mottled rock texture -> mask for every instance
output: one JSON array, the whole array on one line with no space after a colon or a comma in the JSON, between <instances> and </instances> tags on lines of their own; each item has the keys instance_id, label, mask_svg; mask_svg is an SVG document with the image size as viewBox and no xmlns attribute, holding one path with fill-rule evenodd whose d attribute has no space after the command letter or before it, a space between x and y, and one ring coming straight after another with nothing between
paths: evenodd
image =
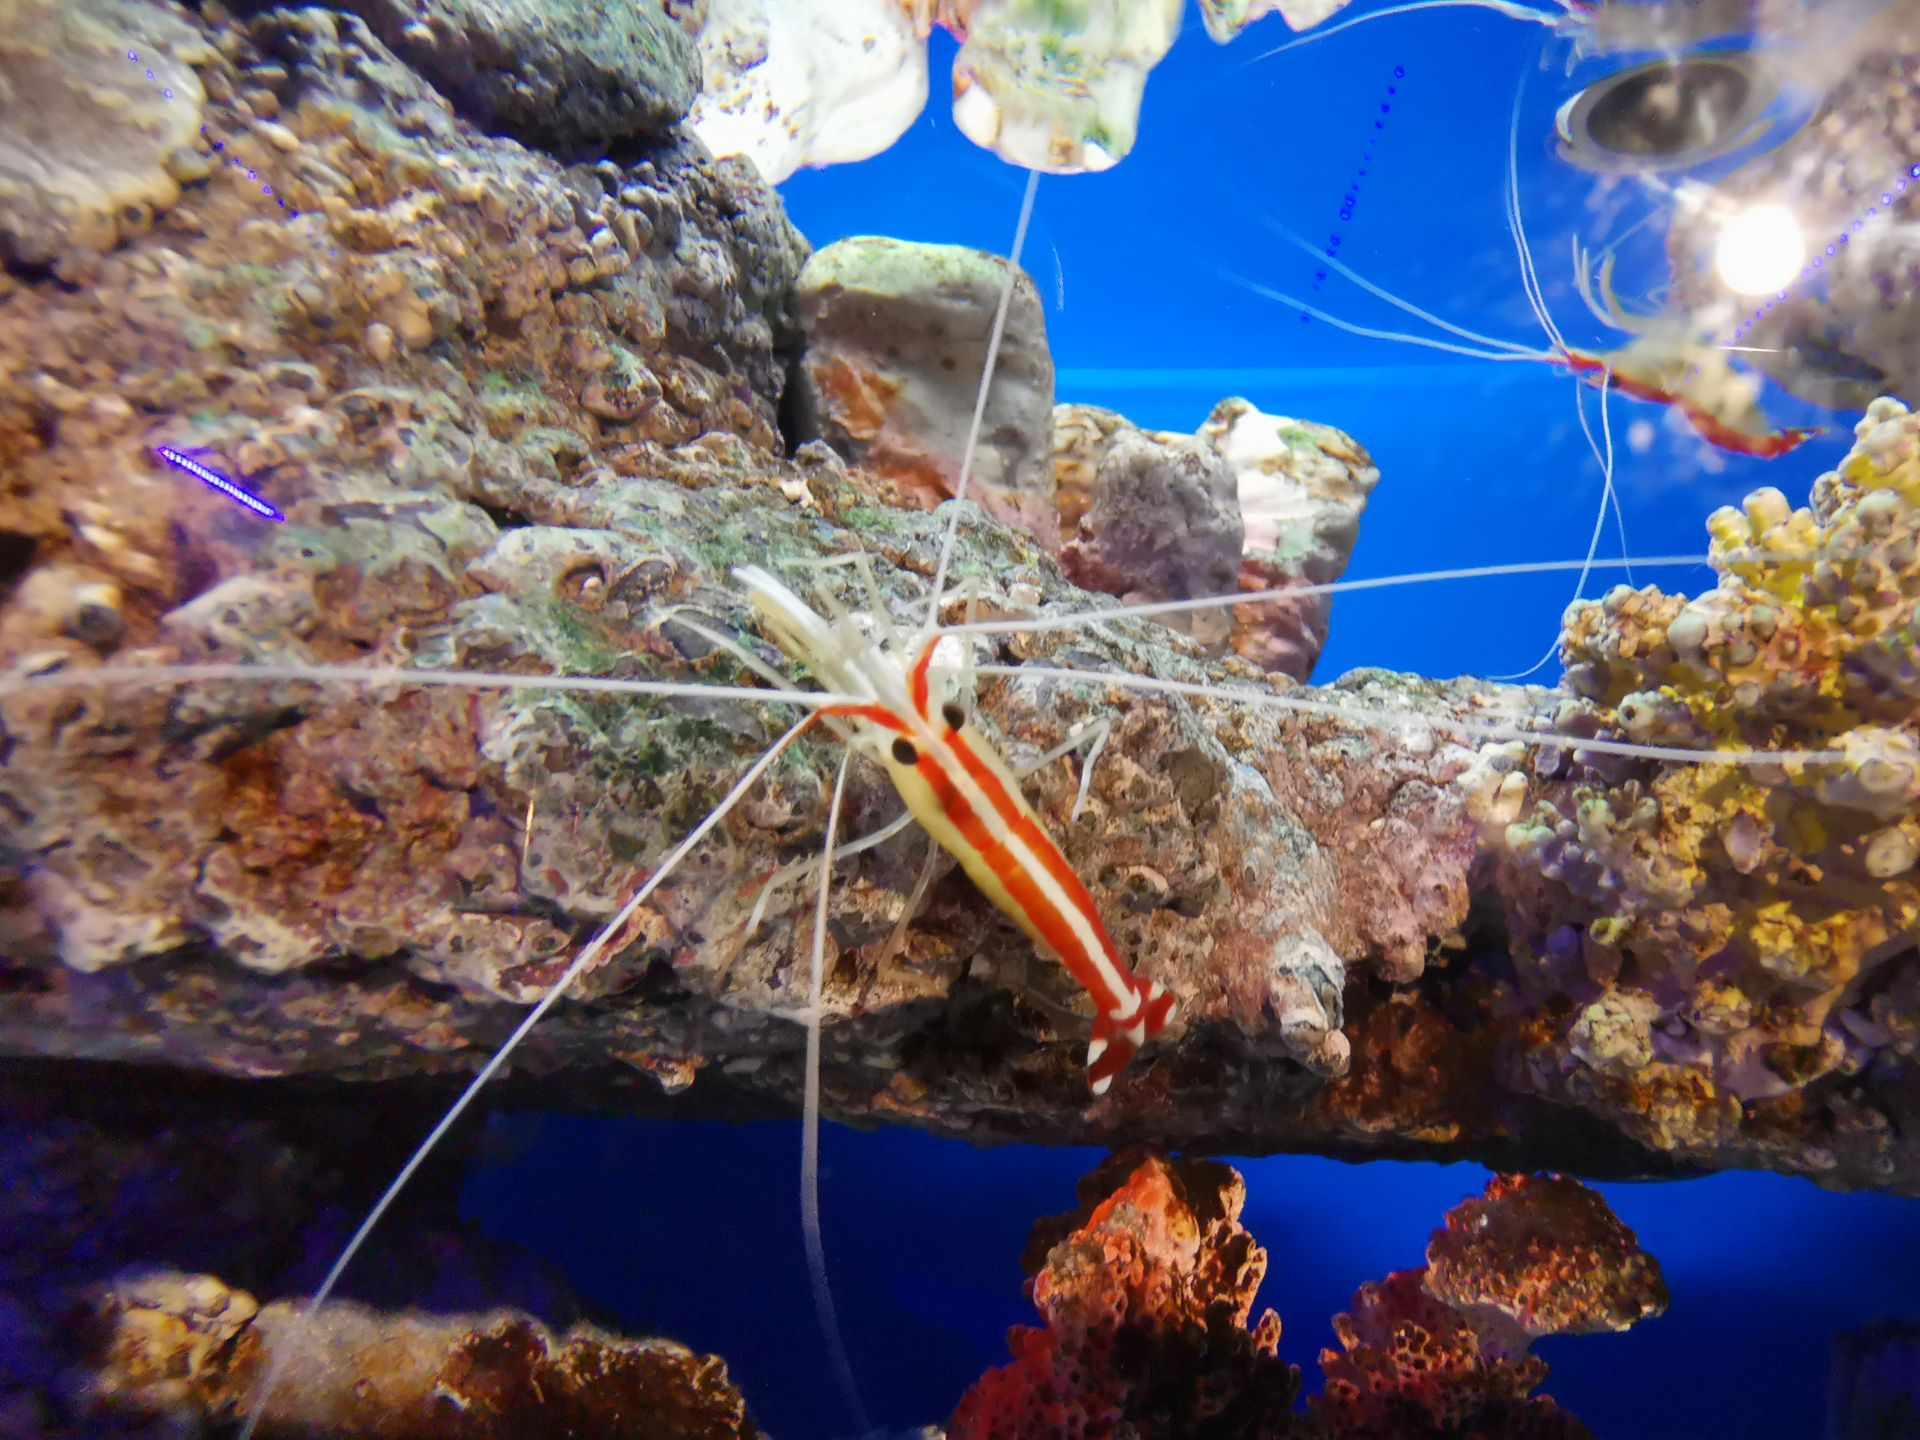
<instances>
[{"instance_id":1,"label":"mottled rock texture","mask_svg":"<svg viewBox=\"0 0 1920 1440\"><path fill-rule=\"evenodd\" d=\"M1358 542L1360 521L1381 473L1355 438L1331 426L1264 413L1238 397L1220 401L1197 434L1233 467L1246 539L1239 569L1239 590L1267 596L1235 607L1231 643L1235 652L1258 666L1303 680L1310 678L1330 632L1332 595L1313 591L1341 579Z\"/></svg>"},{"instance_id":2,"label":"mottled rock texture","mask_svg":"<svg viewBox=\"0 0 1920 1440\"><path fill-rule=\"evenodd\" d=\"M686 116L700 88L700 63L692 38L658 4L606 3L599 0L348 0L339 7L360 15L387 46L422 75L478 127L574 158L597 159L606 146L665 136Z\"/></svg>"},{"instance_id":3,"label":"mottled rock texture","mask_svg":"<svg viewBox=\"0 0 1920 1440\"><path fill-rule=\"evenodd\" d=\"M49 266L76 249L99 251L148 229L180 196L180 183L206 174L207 158L194 149L205 94L195 67L211 58L203 36L178 7L149 0L5 0L0 5L0 217L0 259Z\"/></svg>"},{"instance_id":4,"label":"mottled rock texture","mask_svg":"<svg viewBox=\"0 0 1920 1440\"><path fill-rule=\"evenodd\" d=\"M1236 587L1244 539L1235 472L1222 456L1195 437L1140 430L1115 412L1085 405L1060 405L1053 414L1053 469L1060 520L1062 569L1075 584L1135 602L1191 599L1230 594ZM1170 613L1163 622L1194 636L1219 654L1234 623L1230 609L1211 609Z\"/></svg>"},{"instance_id":5,"label":"mottled rock texture","mask_svg":"<svg viewBox=\"0 0 1920 1440\"><path fill-rule=\"evenodd\" d=\"M687 127L716 155L747 157L770 184L784 181L800 168L832 165L866 158L888 149L920 114L928 97L927 14L892 0L668 0L698 44L702 84Z\"/></svg>"},{"instance_id":6,"label":"mottled rock texture","mask_svg":"<svg viewBox=\"0 0 1920 1440\"><path fill-rule=\"evenodd\" d=\"M426 684L446 670L635 677L704 687L763 683L685 622L730 632L773 663L729 569L752 560L849 609L879 607L908 628L924 613L947 517L879 503L873 478L816 444L785 460L775 425L803 245L748 169L669 143L643 163L574 168L474 134L355 18L311 9L210 29L200 74L210 137L226 147L154 230L73 258L88 284L21 271L0 300L0 658L0 1044L8 1052L357 1082L470 1074L655 864L795 718L790 706L698 692L675 698ZM1076 820L1080 756L1041 766L1025 784L1133 965L1181 996L1182 1023L1105 1099L1088 1102L1081 992L954 872L943 870L895 943L926 845L906 833L840 866L826 946L825 1110L966 1136L1484 1158L1612 1174L1764 1165L1838 1185L1920 1190L1920 1009L1910 865L1912 707L1896 711L1914 578L1911 417L1879 409L1841 476L1822 480L1804 520L1763 494L1742 524L1832 549L1775 596L1724 541L1722 594L1689 626L1677 598L1627 594L1573 617L1568 693L1360 672L1313 691L1143 620L1005 634L979 645L978 718L1022 765L1099 720L1112 727ZM798 743L658 892L514 1060L557 1097L643 1076L699 1107L799 1096L808 901L789 885L750 923L763 884L818 849L839 743L822 733ZM966 509L952 572L986 617L1053 619L1093 608L1036 541ZM199 659L405 667L420 685L108 678ZM1677 737L1695 745L1842 746L1841 760L1755 770L1618 759L1595 743ZM204 449L288 515L272 526L152 457L156 444ZM885 776L860 764L849 776L847 833L872 831L899 811ZM1777 635L1795 627L1817 665L1753 674L1763 598ZM1510 744L1496 727L1560 725L1576 751ZM235 155L286 191L292 219L225 161ZM1219 689L1140 692L1129 678Z\"/></svg>"},{"instance_id":7,"label":"mottled rock texture","mask_svg":"<svg viewBox=\"0 0 1920 1440\"><path fill-rule=\"evenodd\" d=\"M1053 471L1060 522L1062 569L1074 583L1134 602L1172 601L1233 594L1258 595L1229 609L1209 608L1167 613L1159 621L1196 637L1216 653L1229 649L1260 668L1304 680L1310 677L1329 635L1332 596L1321 589L1342 577L1358 539L1360 518L1381 475L1362 446L1336 428L1263 413L1243 398L1221 400L1194 435L1141 430L1116 413L1087 405L1056 405L1052 430Z\"/></svg>"},{"instance_id":8,"label":"mottled rock texture","mask_svg":"<svg viewBox=\"0 0 1920 1440\"><path fill-rule=\"evenodd\" d=\"M955 493L996 312L1010 277L1006 260L964 247L920 244L866 235L841 241L814 253L802 274L798 299L808 342L799 375L802 438L818 437L885 483L894 503L932 505ZM1058 534L1048 443L1054 394L1054 373L1040 297L1029 275L1015 271L1005 327L967 492L997 519L1035 536L1051 550Z\"/></svg>"}]
</instances>

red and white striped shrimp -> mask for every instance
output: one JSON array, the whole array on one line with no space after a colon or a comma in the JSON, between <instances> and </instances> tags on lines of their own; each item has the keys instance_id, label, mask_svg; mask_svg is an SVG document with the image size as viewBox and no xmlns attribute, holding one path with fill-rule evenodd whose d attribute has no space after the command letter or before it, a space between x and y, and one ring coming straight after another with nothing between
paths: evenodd
<instances>
[{"instance_id":1,"label":"red and white striped shrimp","mask_svg":"<svg viewBox=\"0 0 1920 1440\"><path fill-rule=\"evenodd\" d=\"M1454 336L1454 340L1363 325L1333 314L1287 293L1249 279L1232 277L1258 294L1354 335L1418 346L1496 363L1537 363L1564 369L1595 389L1609 388L1636 400L1674 408L1700 438L1726 453L1761 459L1780 459L1824 432L1816 427L1775 427L1759 406L1760 378L1735 371L1728 350L1707 340L1682 319L1632 320L1606 289L1612 311L1595 309L1608 322L1637 332L1627 344L1610 350L1588 350L1568 344L1554 328L1549 347L1533 347L1460 326L1388 291L1271 220L1275 233L1377 298Z\"/></svg>"},{"instance_id":2,"label":"red and white striped shrimp","mask_svg":"<svg viewBox=\"0 0 1920 1440\"><path fill-rule=\"evenodd\" d=\"M736 573L771 639L838 692L862 698L825 707L815 714L849 722L848 742L882 765L914 818L961 866L982 893L1040 947L1060 960L1094 1001L1093 1033L1086 1056L1092 1093L1102 1095L1140 1047L1163 1032L1178 1007L1163 985L1135 975L1111 937L1088 890L1019 789L1019 782L958 699L935 693L932 671L939 635L923 639L909 665L897 650L887 650L849 614L827 622L767 571L745 566Z\"/></svg>"},{"instance_id":3,"label":"red and white striped shrimp","mask_svg":"<svg viewBox=\"0 0 1920 1440\"><path fill-rule=\"evenodd\" d=\"M807 711L747 768L717 803L651 869L645 881L553 981L410 1158L349 1241L307 1305L309 1316L323 1304L382 1217L425 1160L539 1022L616 946L635 916L801 737L817 723L846 728L849 744L877 759L915 816L966 869L982 891L1040 945L1057 953L1094 998L1096 1014L1087 1059L1094 1091L1105 1092L1139 1046L1162 1031L1174 1016L1174 996L1136 975L1099 919L1098 908L971 714L950 711L959 701L940 687L935 647L949 634L1086 628L1108 620L1271 598L1261 594L1216 597L936 628L893 647L863 631L863 620L885 633L885 613L824 619L766 571L746 566L736 576L768 636L834 688L819 691L562 676L341 666L226 663L170 666L113 665L0 679L0 701L76 689L109 689L239 682L502 691L529 689L790 704ZM1680 750L1586 737L1565 738L1494 722L1377 708L1357 712L1335 701L1254 688L1240 691L1124 673L1051 671L1023 665L1014 672L1141 691L1228 698L1254 705L1348 718L1371 727L1434 723L1481 738L1718 763L1798 758ZM803 1195L808 1246L823 1315L832 1316L818 1237L817 1144L821 950L824 927L816 918L809 1006L794 1017L806 1022L809 1040ZM1571 560L1341 582L1306 588L1327 593L1585 566ZM281 1367L304 1340L297 1330L275 1351L243 1432L250 1434L266 1410ZM826 850L833 854L838 804L826 825ZM1642 563L1698 563L1691 557L1659 557ZM845 1349L833 1339L842 1372Z\"/></svg>"}]
</instances>

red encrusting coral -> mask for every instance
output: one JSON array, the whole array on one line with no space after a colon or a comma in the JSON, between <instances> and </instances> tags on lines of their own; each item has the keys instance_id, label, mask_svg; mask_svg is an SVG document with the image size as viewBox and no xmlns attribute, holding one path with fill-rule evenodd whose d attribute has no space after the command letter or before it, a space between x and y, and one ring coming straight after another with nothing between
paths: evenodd
<instances>
[{"instance_id":1,"label":"red encrusting coral","mask_svg":"<svg viewBox=\"0 0 1920 1440\"><path fill-rule=\"evenodd\" d=\"M1298 1433L1314 1440L1443 1440L1443 1436L1477 1440L1587 1440L1591 1432L1547 1397L1530 1395L1548 1372L1543 1361L1486 1333L1467 1316L1431 1296L1423 1286L1424 1270L1409 1270L1360 1287L1350 1312L1336 1317L1333 1325L1344 1351L1322 1350L1320 1364L1327 1377L1325 1389L1310 1400L1308 1419Z\"/></svg>"},{"instance_id":2,"label":"red encrusting coral","mask_svg":"<svg viewBox=\"0 0 1920 1440\"><path fill-rule=\"evenodd\" d=\"M1081 1184L1081 1210L1038 1223L1026 1259L1030 1295L1047 1326L1011 1330L1012 1363L984 1375L963 1398L949 1425L950 1440L988 1440L1288 1437L1292 1440L1584 1440L1591 1433L1549 1398L1532 1394L1548 1370L1527 1348L1538 1335L1624 1329L1664 1308L1667 1297L1658 1267L1597 1195L1563 1176L1503 1176L1451 1212L1429 1246L1429 1265L1362 1286L1334 1327L1342 1348L1320 1353L1327 1384L1302 1413L1294 1408L1299 1372L1277 1358L1280 1320L1271 1309L1247 1328L1268 1257L1239 1222L1245 1198L1244 1180L1228 1166L1195 1160L1172 1161L1135 1152L1115 1156Z\"/></svg>"},{"instance_id":3,"label":"red encrusting coral","mask_svg":"<svg viewBox=\"0 0 1920 1440\"><path fill-rule=\"evenodd\" d=\"M1502 1316L1530 1337L1622 1330L1665 1309L1668 1297L1658 1265L1595 1192L1562 1175L1495 1176L1483 1196L1465 1201L1448 1214L1445 1228L1433 1234L1428 1247L1425 1289L1444 1303L1478 1317Z\"/></svg>"},{"instance_id":4,"label":"red encrusting coral","mask_svg":"<svg viewBox=\"0 0 1920 1440\"><path fill-rule=\"evenodd\" d=\"M1238 1222L1245 1198L1245 1183L1230 1167L1210 1162L1137 1156L1113 1158L1082 1185L1083 1213L1036 1226L1036 1244L1068 1230L1035 1268L1028 1290L1047 1328L1015 1327L1008 1335L1014 1363L987 1373L963 1398L948 1427L949 1440L1018 1440L1115 1435L1287 1436L1299 1372L1276 1358L1281 1322L1271 1309L1248 1329L1253 1298L1266 1272L1267 1255Z\"/></svg>"}]
</instances>

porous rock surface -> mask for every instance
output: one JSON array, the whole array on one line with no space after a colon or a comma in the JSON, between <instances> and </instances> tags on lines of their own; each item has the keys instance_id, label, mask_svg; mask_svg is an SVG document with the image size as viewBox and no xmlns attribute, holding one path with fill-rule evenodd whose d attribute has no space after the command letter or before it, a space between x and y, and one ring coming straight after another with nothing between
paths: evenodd
<instances>
[{"instance_id":1,"label":"porous rock surface","mask_svg":"<svg viewBox=\"0 0 1920 1440\"><path fill-rule=\"evenodd\" d=\"M0 1434L56 1440L146 1440L201 1431L209 1419L220 1419L257 1375L256 1316L284 1332L288 1306L252 1298L308 1294L419 1134L435 1121L448 1097L396 1086L369 1107L363 1093L280 1090L191 1072L15 1060L0 1073L0 1327L7 1361L0 1369ZM425 1168L370 1240L366 1262L344 1280L346 1292L363 1305L474 1313L507 1306L562 1331L581 1318L580 1304L557 1273L508 1242L483 1240L461 1220L459 1174L474 1158L472 1127L448 1137L446 1165ZM339 1413L339 1378L358 1374L352 1357L315 1346L311 1379L337 1382L303 1386L314 1422ZM379 1373L416 1363L375 1346L360 1361ZM290 1391L275 1416L289 1419ZM373 1434L347 1425L329 1433Z\"/></svg>"},{"instance_id":2,"label":"porous rock surface","mask_svg":"<svg viewBox=\"0 0 1920 1440\"><path fill-rule=\"evenodd\" d=\"M920 114L928 95L927 33L931 20L927 4L904 5L891 0L667 0L699 47L701 87L688 118L688 127L715 155L746 157L770 184L784 181L800 168L832 165L866 158L888 149Z\"/></svg>"},{"instance_id":3,"label":"porous rock surface","mask_svg":"<svg viewBox=\"0 0 1920 1440\"><path fill-rule=\"evenodd\" d=\"M797 296L807 341L798 376L801 436L823 438L846 458L885 481L895 502L930 506L956 493L977 393L1002 292L1012 283L1007 317L968 484L968 495L999 520L1024 530L1052 549L1058 532L1047 444L1055 377L1038 290L1023 271L1010 276L1006 260L964 247L913 243L866 235L840 241L813 254L801 275Z\"/></svg>"},{"instance_id":4,"label":"porous rock surface","mask_svg":"<svg viewBox=\"0 0 1920 1440\"><path fill-rule=\"evenodd\" d=\"M1063 572L1077 585L1132 601L1180 600L1230 594L1236 588L1245 535L1234 470L1218 452L1195 437L1143 431L1115 412L1088 405L1061 405L1053 412L1053 470L1061 522ZM1162 621L1222 651L1234 620L1230 609L1212 609L1171 613Z\"/></svg>"},{"instance_id":5,"label":"porous rock surface","mask_svg":"<svg viewBox=\"0 0 1920 1440\"><path fill-rule=\"evenodd\" d=\"M339 7L360 15L390 49L427 79L476 125L570 157L614 143L665 135L686 116L700 88L700 64L694 41L660 4L610 4L595 0L347 0Z\"/></svg>"},{"instance_id":6,"label":"porous rock surface","mask_svg":"<svg viewBox=\"0 0 1920 1440\"><path fill-rule=\"evenodd\" d=\"M748 169L674 142L638 164L570 168L473 133L354 17L305 10L212 28L200 72L210 130L287 192L291 219L220 163L184 189L167 225L93 257L86 287L23 273L0 300L0 471L5 477L0 704L0 1049L346 1082L470 1074L647 872L796 717L788 706L713 695L638 698L518 688L109 679L107 670L213 659L637 677L707 686L763 683L692 627L732 632L774 662L729 571L746 560L909 626L923 613L947 517L878 503L871 478L819 444L785 460L775 424L803 245ZM981 646L977 714L1020 765L1094 721L1112 726L1075 820L1083 761L1057 759L1025 783L1133 964L1181 995L1181 1023L1098 1102L1086 1095L1081 996L957 874L944 871L895 944L926 842L907 833L839 867L826 950L825 1109L970 1137L1479 1157L1613 1174L1764 1165L1838 1185L1920 1190L1920 981L1914 951L1911 651L1916 422L1888 401L1805 511L1764 493L1715 530L1721 586L1691 621L1678 597L1623 591L1570 617L1566 693L1360 672L1313 691L1144 620L999 636ZM604 1094L645 1075L687 1106L799 1095L809 902L789 884L750 925L762 885L819 846L838 742L802 740L665 884L513 1062L556 1094ZM953 574L988 619L1093 609L1039 544L973 509L962 513ZM1610 757L1591 745L1622 738L1834 749L1842 759L1739 771ZM153 457L157 444L203 451L286 513L272 526ZM899 805L882 773L852 768L846 833L876 829ZM1768 590L1744 550L1782 539L1830 551ZM1583 748L1518 747L1487 726L1558 727ZM1130 691L1127 675L1225 687L1207 694ZM876 594L858 571L811 562L867 554Z\"/></svg>"},{"instance_id":7,"label":"porous rock surface","mask_svg":"<svg viewBox=\"0 0 1920 1440\"><path fill-rule=\"evenodd\" d=\"M269 1367L283 1363L260 1419L264 1433L381 1440L499 1440L538 1433L607 1437L640 1433L661 1440L754 1440L761 1434L718 1357L700 1355L670 1340L623 1338L584 1324L558 1336L525 1315L503 1309L481 1314L382 1313L351 1302L334 1301L312 1312L292 1301L262 1304L211 1276L158 1271L121 1281L93 1297L91 1322L103 1335L86 1396L91 1411L164 1415L184 1424L247 1413Z\"/></svg>"}]
</instances>

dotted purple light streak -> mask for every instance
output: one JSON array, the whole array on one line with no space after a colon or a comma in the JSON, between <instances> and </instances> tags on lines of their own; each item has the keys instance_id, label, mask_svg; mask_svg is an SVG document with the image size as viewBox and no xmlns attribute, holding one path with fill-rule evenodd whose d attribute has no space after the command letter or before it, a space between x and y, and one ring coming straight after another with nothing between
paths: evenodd
<instances>
[{"instance_id":1,"label":"dotted purple light streak","mask_svg":"<svg viewBox=\"0 0 1920 1440\"><path fill-rule=\"evenodd\" d=\"M270 182L262 181L257 171L233 156L225 155L225 163L232 169L245 174L248 181L259 185L261 195L274 200L278 207L291 218L296 218L300 212L287 204L284 198L276 194ZM199 127L199 132L215 152L224 155L225 143L213 137L208 127L204 124ZM129 62L138 65L142 62L138 51L130 49L126 53ZM161 84L151 67L144 70L146 80L157 85ZM162 86L160 92L165 99L173 100L176 92L170 87Z\"/></svg>"},{"instance_id":2,"label":"dotted purple light streak","mask_svg":"<svg viewBox=\"0 0 1920 1440\"><path fill-rule=\"evenodd\" d=\"M219 471L214 470L171 446L163 445L154 448L154 453L166 463L189 474L265 519L278 523L285 522L285 515L270 504Z\"/></svg>"},{"instance_id":3,"label":"dotted purple light streak","mask_svg":"<svg viewBox=\"0 0 1920 1440\"><path fill-rule=\"evenodd\" d=\"M1888 191L1881 192L1878 205L1871 205L1838 233L1833 242L1826 245L1824 255L1817 254L1803 268L1799 276L1775 296L1768 299L1735 329L1733 337L1736 342L1744 340L1760 319L1777 305L1786 301L1796 285L1815 276L1823 268L1826 259L1838 257L1848 244L1851 236L1859 234L1868 221L1878 216L1883 208L1890 210L1897 195L1906 192L1915 181L1920 181L1920 162L1909 166Z\"/></svg>"}]
</instances>

